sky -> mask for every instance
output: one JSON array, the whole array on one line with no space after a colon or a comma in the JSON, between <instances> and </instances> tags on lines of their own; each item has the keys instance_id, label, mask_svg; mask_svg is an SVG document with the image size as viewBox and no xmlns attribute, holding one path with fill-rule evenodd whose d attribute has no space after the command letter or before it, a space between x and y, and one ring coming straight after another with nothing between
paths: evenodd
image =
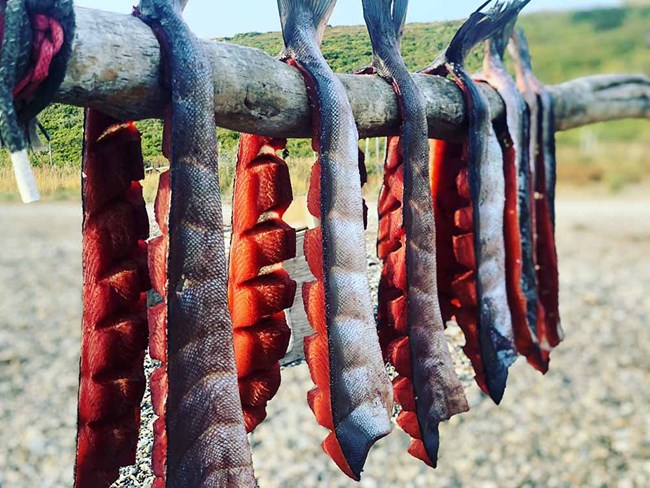
<instances>
[{"instance_id":1,"label":"sky","mask_svg":"<svg viewBox=\"0 0 650 488\"><path fill-rule=\"evenodd\" d=\"M276 0L190 0L185 12L185 18L192 29L198 36L204 38L232 36L236 33L278 31L280 27ZM477 0L410 0L407 22L425 22L466 18L481 2ZM533 0L524 10L527 12L539 10L560 9L584 9L599 6L613 6L619 4L620 0ZM333 25L363 25L361 0L339 0L329 23ZM136 0L73 0L79 6L125 13L130 13Z\"/></svg>"}]
</instances>

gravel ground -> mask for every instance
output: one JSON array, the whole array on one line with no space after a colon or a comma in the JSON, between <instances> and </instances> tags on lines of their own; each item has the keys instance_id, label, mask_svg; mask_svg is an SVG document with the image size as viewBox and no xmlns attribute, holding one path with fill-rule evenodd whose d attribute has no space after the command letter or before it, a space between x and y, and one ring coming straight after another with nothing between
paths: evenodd
<instances>
[{"instance_id":1,"label":"gravel ground","mask_svg":"<svg viewBox=\"0 0 650 488\"><path fill-rule=\"evenodd\" d=\"M432 471L405 453L409 438L398 429L374 447L360 486L559 486L650 486L650 276L650 199L621 197L565 198L558 201L559 250L561 263L562 311L566 340L554 354L550 371L544 378L520 360L513 366L509 385L501 407L495 407L471 385L467 392L473 410L441 427L442 445L438 470ZM4 292L0 294L0 488L71 486L74 455L80 312L80 210L78 206L49 204L34 206L0 206L0 283ZM284 370L282 389L269 407L269 417L251 437L256 472L262 487L352 486L323 454L319 446L326 433L316 425L304 399L311 382L305 365ZM119 486L150 486L150 469L144 460L150 451L151 408L145 403L139 465L126 468Z\"/></svg>"}]
</instances>

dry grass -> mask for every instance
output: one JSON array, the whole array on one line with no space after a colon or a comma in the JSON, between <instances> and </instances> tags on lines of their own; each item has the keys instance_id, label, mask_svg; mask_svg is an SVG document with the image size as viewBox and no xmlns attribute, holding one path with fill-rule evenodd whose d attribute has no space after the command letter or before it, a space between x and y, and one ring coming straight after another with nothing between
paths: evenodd
<instances>
[{"instance_id":1,"label":"dry grass","mask_svg":"<svg viewBox=\"0 0 650 488\"><path fill-rule=\"evenodd\" d=\"M647 149L641 141L630 143L613 143L602 144L590 152L584 152L572 146L560 144L558 148L558 183L564 187L579 187L598 186L612 192L620 191L629 184L642 183L650 180ZM80 193L80 169L73 166L44 166L34 168L37 183L43 199L47 201L60 200L78 200ZM291 158L287 160L289 167L294 196L304 196L307 192L311 169L314 162L313 158ZM222 194L227 200L231 197L235 170L235 157L230 154L222 154L220 161L220 178ZM9 166L0 165L0 201L18 201L19 199L12 170ZM367 161L368 181L364 188L364 194L368 199L376 200L382 180L382 168L374 161ZM145 199L151 203L155 197L159 170L152 169L147 175L143 184ZM154 168L166 162L162 159L154 162Z\"/></svg>"},{"instance_id":2,"label":"dry grass","mask_svg":"<svg viewBox=\"0 0 650 488\"><path fill-rule=\"evenodd\" d=\"M586 186L595 185L600 186L612 192L618 192L631 184L648 182L650 178L650 160L647 146L639 141L634 143L612 142L600 145L591 152L581 151L577 148L559 145L557 154L558 166L558 183L563 186Z\"/></svg>"},{"instance_id":3,"label":"dry grass","mask_svg":"<svg viewBox=\"0 0 650 488\"><path fill-rule=\"evenodd\" d=\"M79 198L80 190L80 182L81 178L79 169L67 166L44 166L33 169L38 187L43 199L50 200L65 200ZM0 201L18 201L19 197L14 175L12 168L9 166L0 166Z\"/></svg>"},{"instance_id":4,"label":"dry grass","mask_svg":"<svg viewBox=\"0 0 650 488\"><path fill-rule=\"evenodd\" d=\"M81 189L81 178L80 169L72 166L45 166L34 168L34 175L43 201L72 201L80 199ZM20 200L12 168L8 166L0 166L0 202L16 202ZM157 173L148 173L143 184L146 201L153 201L157 187Z\"/></svg>"},{"instance_id":5,"label":"dry grass","mask_svg":"<svg viewBox=\"0 0 650 488\"><path fill-rule=\"evenodd\" d=\"M33 167L37 184L43 201L52 201L78 200L80 196L81 180L80 169L73 166L49 166ZM305 195L308 188L309 177L313 160L306 158L293 158L288 161L290 169L293 190L295 195ZM0 165L0 202L7 202L20 201L13 172L10 166ZM234 159L222 157L220 161L220 178L222 195L226 198L231 198L235 169ZM157 189L158 176L164 169L163 162L155 161L154 168L148 171L143 184L143 193L147 202L153 202Z\"/></svg>"}]
</instances>

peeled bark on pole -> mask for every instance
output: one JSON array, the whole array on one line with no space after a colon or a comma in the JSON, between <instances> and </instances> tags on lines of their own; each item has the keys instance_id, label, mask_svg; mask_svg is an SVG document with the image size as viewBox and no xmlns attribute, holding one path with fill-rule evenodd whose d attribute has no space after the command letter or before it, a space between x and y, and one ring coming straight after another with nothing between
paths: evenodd
<instances>
[{"instance_id":1,"label":"peeled bark on pole","mask_svg":"<svg viewBox=\"0 0 650 488\"><path fill-rule=\"evenodd\" d=\"M66 77L56 97L57 102L94 108L121 119L160 118L165 104L165 93L158 83L160 53L157 41L149 28L132 16L76 7L77 31ZM212 61L217 125L237 131L280 137L308 137L311 133L311 120L304 83L297 70L256 49L213 41L205 41L205 47ZM600 121L624 118L650 118L650 78L643 75L606 75L586 77L550 87L555 101L556 128L564 130ZM397 134L399 121L397 102L391 87L374 75L339 75L348 92L361 138ZM429 131L430 137L453 139L461 133L464 122L464 106L460 92L453 82L442 78L414 74L414 79L423 91L427 105ZM503 116L503 102L492 88L484 86L495 119Z\"/></svg>"}]
</instances>

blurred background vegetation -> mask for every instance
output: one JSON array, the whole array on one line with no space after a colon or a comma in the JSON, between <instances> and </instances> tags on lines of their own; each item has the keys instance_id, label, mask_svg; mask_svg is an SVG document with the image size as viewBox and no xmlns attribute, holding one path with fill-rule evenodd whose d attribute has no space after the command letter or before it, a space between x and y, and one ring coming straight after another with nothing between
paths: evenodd
<instances>
[{"instance_id":1,"label":"blurred background vegetation","mask_svg":"<svg viewBox=\"0 0 650 488\"><path fill-rule=\"evenodd\" d=\"M528 37L536 73L544 83L555 84L585 75L612 73L650 73L650 6L634 6L631 1L626 7L563 12L541 12L522 15L520 22ZM557 134L560 185L599 184L613 191L650 178L650 123L646 120L624 120L593 125ZM64 198L78 195L83 116L80 108L53 104L39 118L51 135L51 154L38 154L33 157L35 165L42 167L38 175L45 197ZM336 72L350 72L371 62L371 49L365 26L327 28L322 49L328 61ZM446 45L461 22L438 22L407 25L403 42L403 55L410 69L416 70L427 65ZM291 140L288 145L294 190L296 194L304 193L313 156L309 140ZM143 136L143 151L147 166L153 168L168 164L160 154L161 124L156 119L137 122ZM225 194L230 192L239 134L219 128L222 186ZM274 56L281 50L282 40L279 32L265 33L252 32L218 40L258 48ZM371 180L367 190L374 196L381 179L381 158L384 148L383 139L361 142L362 149L367 149L366 159ZM0 198L14 198L15 192L6 152L0 153ZM478 49L470 57L468 65L471 71L480 69L482 52ZM152 177L145 187L149 197L154 194Z\"/></svg>"}]
</instances>

